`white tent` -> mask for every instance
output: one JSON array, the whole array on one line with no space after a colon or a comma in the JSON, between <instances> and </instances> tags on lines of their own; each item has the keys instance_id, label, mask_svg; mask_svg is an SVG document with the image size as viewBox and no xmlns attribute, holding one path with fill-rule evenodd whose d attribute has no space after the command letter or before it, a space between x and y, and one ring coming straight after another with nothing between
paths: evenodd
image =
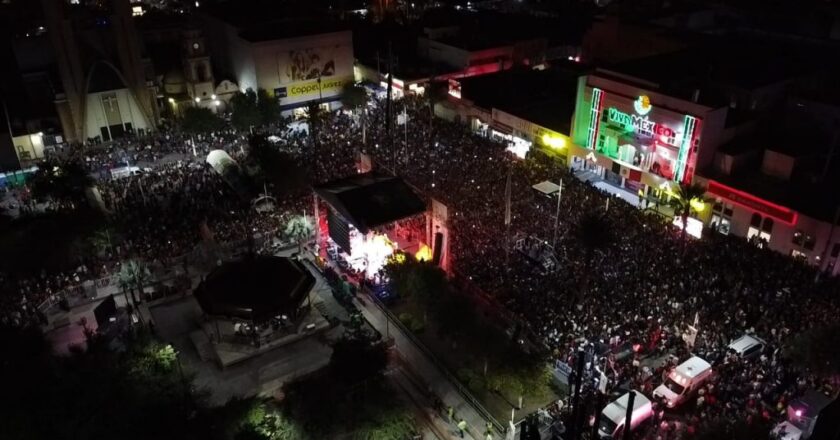
<instances>
[{"instance_id":1,"label":"white tent","mask_svg":"<svg viewBox=\"0 0 840 440\"><path fill-rule=\"evenodd\" d=\"M539 183L532 186L532 188L546 195L546 196L550 196L558 192L560 188L560 186L556 184L549 181L544 181Z\"/></svg>"}]
</instances>

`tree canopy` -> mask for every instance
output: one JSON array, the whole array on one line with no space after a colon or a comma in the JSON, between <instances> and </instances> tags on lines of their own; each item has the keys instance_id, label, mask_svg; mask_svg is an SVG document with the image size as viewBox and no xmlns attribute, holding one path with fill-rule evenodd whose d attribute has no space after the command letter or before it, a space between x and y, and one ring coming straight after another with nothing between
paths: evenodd
<instances>
[{"instance_id":1,"label":"tree canopy","mask_svg":"<svg viewBox=\"0 0 840 440\"><path fill-rule=\"evenodd\" d=\"M437 266L427 261L419 261L409 256L404 258L394 259L385 266L385 270L390 282L391 288L400 296L413 298L426 307L430 306L441 298L448 286L445 272Z\"/></svg>"},{"instance_id":2,"label":"tree canopy","mask_svg":"<svg viewBox=\"0 0 840 440\"><path fill-rule=\"evenodd\" d=\"M176 365L175 354L171 347L154 341L145 334L130 336L124 352L109 351L96 341L91 341L87 352L73 354L67 357L54 357L49 351L49 347L37 330L2 327L0 331L0 340L10 342L0 365L0 380L6 404L0 418L0 438L6 440L46 438L122 439L177 438L181 439L204 438L200 426L194 426L189 415L199 397L192 394L187 381L182 381Z\"/></svg>"},{"instance_id":3,"label":"tree canopy","mask_svg":"<svg viewBox=\"0 0 840 440\"><path fill-rule=\"evenodd\" d=\"M308 187L308 181L303 165L290 154L282 151L272 144L263 135L256 135L249 138L248 162L257 169L256 173L259 179L273 188L278 196L293 194Z\"/></svg>"},{"instance_id":4,"label":"tree canopy","mask_svg":"<svg viewBox=\"0 0 840 440\"><path fill-rule=\"evenodd\" d=\"M275 122L280 118L280 109L277 101L268 94L268 92L261 88L256 91L252 89L248 89L243 93L238 93L231 98L230 103L232 115L231 116L231 122L236 129L243 131L248 131L252 127L258 127Z\"/></svg>"},{"instance_id":5,"label":"tree canopy","mask_svg":"<svg viewBox=\"0 0 840 440\"><path fill-rule=\"evenodd\" d=\"M85 166L77 160L60 163L47 161L40 165L38 171L33 175L30 185L34 198L43 200L51 199L62 205L82 204L85 200L85 190L94 184L93 178L88 173Z\"/></svg>"},{"instance_id":6,"label":"tree canopy","mask_svg":"<svg viewBox=\"0 0 840 440\"><path fill-rule=\"evenodd\" d=\"M784 349L785 356L801 367L829 377L840 374L840 350L837 349L837 345L840 340L840 323L836 323L827 326L813 327L805 330L789 340Z\"/></svg>"},{"instance_id":7,"label":"tree canopy","mask_svg":"<svg viewBox=\"0 0 840 440\"><path fill-rule=\"evenodd\" d=\"M364 106L367 101L367 93L364 87L353 83L349 83L344 86L342 93L341 100L344 107L351 110Z\"/></svg>"},{"instance_id":8,"label":"tree canopy","mask_svg":"<svg viewBox=\"0 0 840 440\"><path fill-rule=\"evenodd\" d=\"M199 107L189 107L184 112L183 119L181 124L184 131L191 133L198 134L211 132L220 129L223 125L222 119L217 116L213 111L207 108Z\"/></svg>"}]
</instances>

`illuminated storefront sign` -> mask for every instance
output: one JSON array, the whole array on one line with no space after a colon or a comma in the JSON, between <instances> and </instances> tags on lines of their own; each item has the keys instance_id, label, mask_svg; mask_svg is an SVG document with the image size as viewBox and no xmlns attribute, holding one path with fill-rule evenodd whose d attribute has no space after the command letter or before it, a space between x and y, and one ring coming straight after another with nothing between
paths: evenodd
<instances>
[{"instance_id":1,"label":"illuminated storefront sign","mask_svg":"<svg viewBox=\"0 0 840 440\"><path fill-rule=\"evenodd\" d=\"M714 181L710 180L708 184L707 192L725 199L739 205L766 215L789 225L796 224L798 217L798 213L790 209L764 200L747 193L735 189Z\"/></svg>"},{"instance_id":2,"label":"illuminated storefront sign","mask_svg":"<svg viewBox=\"0 0 840 440\"><path fill-rule=\"evenodd\" d=\"M320 81L310 81L291 84L283 88L287 90L286 97L295 97L333 93L340 92L343 87L349 80L349 78L327 79L325 78Z\"/></svg>"},{"instance_id":3,"label":"illuminated storefront sign","mask_svg":"<svg viewBox=\"0 0 840 440\"><path fill-rule=\"evenodd\" d=\"M652 106L650 102L650 98L645 95L640 95L634 103L634 109L639 115L644 116L648 114L652 110Z\"/></svg>"},{"instance_id":4,"label":"illuminated storefront sign","mask_svg":"<svg viewBox=\"0 0 840 440\"><path fill-rule=\"evenodd\" d=\"M632 131L639 134L649 136L658 136L672 140L675 138L676 134L672 129L662 124L652 121L646 116L632 115L623 112L611 106L607 111L607 116L610 121L620 126L627 131Z\"/></svg>"}]
</instances>

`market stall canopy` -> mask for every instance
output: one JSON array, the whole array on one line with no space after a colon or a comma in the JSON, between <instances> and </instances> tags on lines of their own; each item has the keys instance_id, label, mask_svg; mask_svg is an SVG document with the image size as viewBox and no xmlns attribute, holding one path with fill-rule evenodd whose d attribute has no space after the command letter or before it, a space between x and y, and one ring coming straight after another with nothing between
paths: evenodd
<instances>
[{"instance_id":1,"label":"market stall canopy","mask_svg":"<svg viewBox=\"0 0 840 440\"><path fill-rule=\"evenodd\" d=\"M214 269L196 288L195 296L202 310L208 315L242 319L254 322L265 322L278 315L295 317L299 308L315 284L315 278L301 262L291 258L271 256L254 256L237 261L226 263Z\"/></svg>"},{"instance_id":2,"label":"market stall canopy","mask_svg":"<svg viewBox=\"0 0 840 440\"><path fill-rule=\"evenodd\" d=\"M327 203L358 230L363 233L367 233L370 229L423 213L426 209L425 203L402 178L370 172L332 181L315 187L316 194Z\"/></svg>"},{"instance_id":3,"label":"market stall canopy","mask_svg":"<svg viewBox=\"0 0 840 440\"><path fill-rule=\"evenodd\" d=\"M544 181L539 183L532 186L532 188L546 195L552 195L560 190L560 186L552 182L548 181Z\"/></svg>"}]
</instances>

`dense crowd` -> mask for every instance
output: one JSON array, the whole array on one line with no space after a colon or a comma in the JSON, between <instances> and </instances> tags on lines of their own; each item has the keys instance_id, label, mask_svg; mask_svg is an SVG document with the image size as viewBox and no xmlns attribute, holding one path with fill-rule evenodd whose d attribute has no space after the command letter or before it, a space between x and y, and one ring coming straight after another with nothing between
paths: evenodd
<instances>
[{"instance_id":1,"label":"dense crowd","mask_svg":"<svg viewBox=\"0 0 840 440\"><path fill-rule=\"evenodd\" d=\"M712 420L779 419L788 401L810 387L831 391L828 381L794 368L778 354L785 338L802 328L827 323L839 316L836 279L815 277L814 269L739 239L715 235L689 243L665 219L622 202L580 180L556 160L536 153L521 161L506 150L504 143L470 132L467 126L431 117L427 100L411 97L396 102L394 113L407 112L407 125L394 124L388 132L384 101L372 99L362 117L341 112L320 115L306 127L288 122L264 129L272 144L296 158L315 182L353 174L358 148L371 155L380 166L391 169L448 207L453 273L495 298L512 317L549 348L554 359L573 365L578 346L592 344L613 347L628 343L639 349L629 359L619 362L606 353L604 367L611 388L637 388L649 395L653 379L666 372L668 365L655 372L641 366L640 358L670 355L682 361L689 355L683 335L696 318L700 332L692 351L710 361L719 372L694 403L697 409L681 424L664 424L653 435L678 439ZM247 136L229 130L195 138L172 131L81 152L91 171L104 177L99 185L105 206L126 235L126 252L161 264L186 253L201 240L232 242L281 229L288 217L305 211L312 199L307 195L279 196L278 210L259 214L202 161L210 150L221 148L239 160L246 160ZM574 232L582 215L593 212L603 213L612 235L611 244L589 256ZM552 242L557 224L556 267L552 271L510 250L516 238L535 237ZM97 262L97 270L85 269L61 275L57 283L17 281L20 298L40 298L109 268ZM744 361L726 354L728 341L750 332L767 341L770 349L755 360ZM104 172L127 158L130 163L146 163L152 169L136 177L110 180ZM563 183L558 222L554 219L557 201L532 190L531 185L546 180ZM506 185L510 181L510 225L505 223ZM31 312L33 301L23 299Z\"/></svg>"},{"instance_id":2,"label":"dense crowd","mask_svg":"<svg viewBox=\"0 0 840 440\"><path fill-rule=\"evenodd\" d=\"M162 131L152 136L126 138L108 144L66 148L53 159L57 162L74 161L82 162L95 180L108 221L121 235L120 243L94 255L80 255L77 262L66 269L24 277L0 273L0 285L7 294L0 296L0 320L16 323L45 318L37 309L43 302L56 303L67 295L82 295L82 283L111 276L119 271L121 261L127 258L141 259L150 268L169 268L198 263L190 260L199 244L208 242L210 247L242 248L253 245L253 239L260 237L264 243L283 239L284 228L291 217L311 211L311 197L308 192L288 192L268 185L244 198L204 161L209 152L218 149L224 150L244 168L251 166L249 135L228 129L203 135L193 135L171 130ZM351 119L341 114L323 116L316 137L310 137L306 125L287 120L261 129L259 135L289 155L296 165L311 170L304 173L325 180L346 176L354 171L350 147L339 151L325 146L349 145ZM271 209L259 209L251 203L266 191ZM24 188L9 200L27 199L27 206L34 206L34 198L21 196L29 191ZM131 172L113 173L131 167Z\"/></svg>"},{"instance_id":3,"label":"dense crowd","mask_svg":"<svg viewBox=\"0 0 840 440\"><path fill-rule=\"evenodd\" d=\"M691 355L683 336L696 318L699 334L691 350L713 364L719 373L701 392L691 416L679 423L665 423L653 435L663 438L679 438L714 420L783 419L787 402L810 388L836 395L828 379L796 369L779 354L788 336L807 327L831 323L840 313L836 297L839 290L836 278L817 277L813 268L740 239L716 234L697 241L682 236L666 219L650 211L642 211L611 196L574 176L574 172L539 152L524 160L515 159L500 143L469 132L464 125L428 119L428 104L409 99L408 147L401 145L401 126L394 134L398 151L397 172L448 206L454 272L497 299L516 320L549 347L555 359L573 365L578 347L590 345L613 348L629 343L638 352L621 362L608 349L603 360L610 389L640 389L648 395L676 360L683 361ZM563 183L555 252L559 267L547 274L543 265L504 249L521 237L536 237L550 244L554 237L557 202L530 187L544 180ZM589 258L574 231L584 213L603 213L613 242ZM729 342L745 334L753 334L767 342L769 348L757 359L743 360L726 353ZM642 366L641 358L668 358L675 359L656 370ZM368 149L388 167L394 154L374 148ZM510 174L510 226L505 225L506 185ZM381 128L370 131L375 144L389 145Z\"/></svg>"}]
</instances>

